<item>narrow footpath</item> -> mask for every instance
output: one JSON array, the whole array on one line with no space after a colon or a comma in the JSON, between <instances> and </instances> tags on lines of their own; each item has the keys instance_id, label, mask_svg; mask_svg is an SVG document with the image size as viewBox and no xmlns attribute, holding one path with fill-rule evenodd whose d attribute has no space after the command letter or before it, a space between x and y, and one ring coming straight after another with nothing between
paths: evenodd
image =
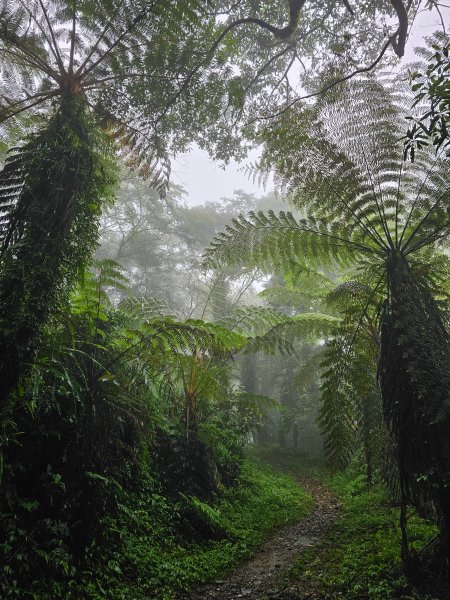
<instances>
[{"instance_id":1,"label":"narrow footpath","mask_svg":"<svg viewBox=\"0 0 450 600\"><path fill-rule=\"evenodd\" d=\"M320 600L320 596L307 584L298 583L287 587L283 584L285 574L294 564L296 559L302 550L316 544L328 530L338 515L339 507L337 500L326 486L309 476L293 474L300 486L310 493L314 501L311 512L297 524L287 526L277 530L264 544L253 557L222 580L218 580L191 593L190 600L265 600L271 599L294 600Z\"/></svg>"}]
</instances>

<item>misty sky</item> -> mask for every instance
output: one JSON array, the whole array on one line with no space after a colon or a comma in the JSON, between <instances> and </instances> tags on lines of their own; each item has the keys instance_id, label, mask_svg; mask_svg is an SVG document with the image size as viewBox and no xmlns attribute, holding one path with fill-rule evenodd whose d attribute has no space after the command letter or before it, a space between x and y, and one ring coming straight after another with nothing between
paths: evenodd
<instances>
[{"instance_id":1,"label":"misty sky","mask_svg":"<svg viewBox=\"0 0 450 600\"><path fill-rule=\"evenodd\" d=\"M247 161L241 164L232 163L224 170L216 163L210 160L207 154L194 147L190 153L179 157L174 161L172 177L174 183L181 184L187 192L187 203L191 205L202 204L209 201L217 201L224 197L231 197L235 190L241 189L248 193L253 193L257 195L261 195L271 190L271 183L265 190L255 183L241 170L247 162L253 162L258 156L258 151L254 151ZM437 14L431 15L429 11L422 11L417 18L407 45L405 56L402 61L402 65L415 59L413 48L421 44L424 36L428 36L436 30L442 28ZM450 29L450 11L449 8L442 14Z\"/></svg>"}]
</instances>

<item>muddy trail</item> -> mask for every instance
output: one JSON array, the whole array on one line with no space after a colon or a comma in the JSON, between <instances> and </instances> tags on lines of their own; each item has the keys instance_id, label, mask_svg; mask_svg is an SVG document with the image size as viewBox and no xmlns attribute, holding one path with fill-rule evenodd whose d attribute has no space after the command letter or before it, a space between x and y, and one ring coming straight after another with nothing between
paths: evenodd
<instances>
[{"instance_id":1,"label":"muddy trail","mask_svg":"<svg viewBox=\"0 0 450 600\"><path fill-rule=\"evenodd\" d=\"M328 488L310 476L291 473L302 488L312 495L314 503L311 512L298 523L289 525L275 531L259 549L255 555L222 580L218 580L189 594L189 600L266 600L271 599L294 600L320 600L321 596L308 583L300 583L286 587L283 583L285 572L292 567L301 551L317 543L329 529L338 515L339 507L337 500Z\"/></svg>"}]
</instances>

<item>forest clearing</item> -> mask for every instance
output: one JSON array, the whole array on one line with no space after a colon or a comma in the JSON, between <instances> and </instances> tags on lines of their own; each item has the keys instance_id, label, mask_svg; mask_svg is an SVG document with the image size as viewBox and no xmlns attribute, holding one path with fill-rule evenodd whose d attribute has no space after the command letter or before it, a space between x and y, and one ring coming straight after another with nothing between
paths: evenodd
<instances>
[{"instance_id":1,"label":"forest clearing","mask_svg":"<svg viewBox=\"0 0 450 600\"><path fill-rule=\"evenodd\" d=\"M0 0L0 600L237 600L450 600L450 38L450 7L438 0L107 0Z\"/></svg>"}]
</instances>

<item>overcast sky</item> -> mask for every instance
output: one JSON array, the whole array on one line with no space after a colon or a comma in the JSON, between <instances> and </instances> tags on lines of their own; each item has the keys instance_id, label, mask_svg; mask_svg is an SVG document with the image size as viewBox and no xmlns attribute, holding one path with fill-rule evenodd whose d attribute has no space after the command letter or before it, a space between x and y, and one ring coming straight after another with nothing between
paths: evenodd
<instances>
[{"instance_id":1,"label":"overcast sky","mask_svg":"<svg viewBox=\"0 0 450 600\"><path fill-rule=\"evenodd\" d=\"M173 165L173 171L172 178L174 183L181 184L187 192L187 203L191 205L202 204L209 201L217 201L222 198L232 196L235 190L241 189L248 193L253 193L260 196L272 188L270 182L266 191L251 180L242 170L248 162L254 161L259 155L255 150L243 164L232 163L224 170L220 168L218 164L209 159L208 155L197 148L193 148L190 153L177 158ZM422 39L442 27L438 16L427 11L422 11L417 18L406 48L405 56L402 61L402 65L415 59L413 48L422 44ZM448 8L443 15L450 30L450 11Z\"/></svg>"}]
</instances>

